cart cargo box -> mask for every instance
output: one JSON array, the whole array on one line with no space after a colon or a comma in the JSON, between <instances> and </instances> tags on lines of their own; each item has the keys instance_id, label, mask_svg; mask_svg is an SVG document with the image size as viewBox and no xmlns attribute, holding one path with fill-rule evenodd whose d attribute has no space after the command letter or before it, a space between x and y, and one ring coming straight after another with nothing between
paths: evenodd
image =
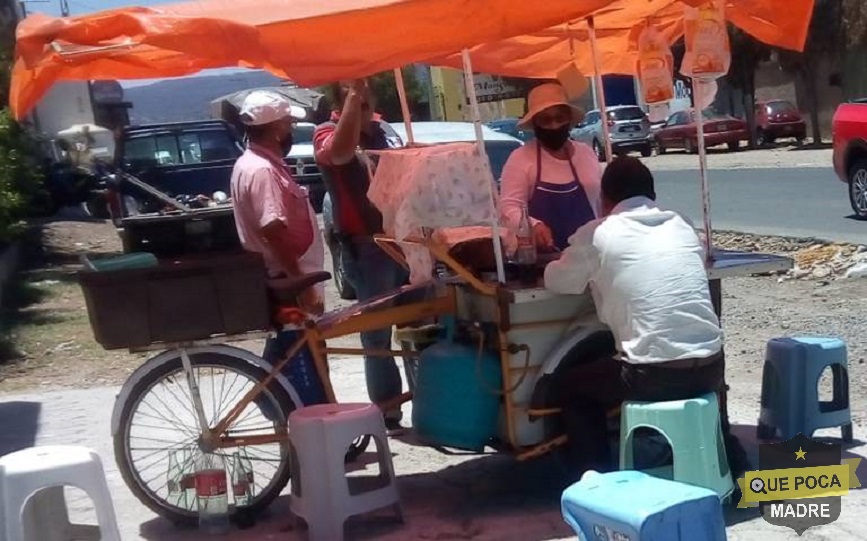
<instances>
[{"instance_id":1,"label":"cart cargo box","mask_svg":"<svg viewBox=\"0 0 867 541\"><path fill-rule=\"evenodd\" d=\"M234 334L268 329L269 317L264 264L258 255L242 253L190 257L174 261L163 261L157 267L106 271L81 271L79 279L85 298L91 325L96 341L107 349L138 348L156 343L201 340L217 335Z\"/></svg>"}]
</instances>

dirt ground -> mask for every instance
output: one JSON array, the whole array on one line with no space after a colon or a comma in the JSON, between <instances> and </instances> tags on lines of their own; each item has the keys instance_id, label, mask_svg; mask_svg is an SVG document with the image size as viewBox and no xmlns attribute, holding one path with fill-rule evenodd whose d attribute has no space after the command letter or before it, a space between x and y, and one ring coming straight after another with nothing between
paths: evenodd
<instances>
[{"instance_id":1,"label":"dirt ground","mask_svg":"<svg viewBox=\"0 0 867 541\"><path fill-rule=\"evenodd\" d=\"M85 219L69 210L59 216L34 227L25 250L26 268L8 293L10 301L3 314L4 334L0 351L0 392L62 388L84 388L119 384L146 359L147 354L131 354L125 350L105 351L94 341L83 297L75 276L81 253L99 256L121 251L118 238L110 223ZM775 276L730 279L724 282L724 326L726 334L729 379L734 384L757 385L766 340L775 336L804 333L838 335L847 340L852 371L852 397L857 402L867 395L867 344L862 340L867 333L867 320L864 316L864 301L867 296L867 279L845 280L786 280ZM727 248L765 249L791 253L792 243L758 242L748 236L720 234L719 242ZM328 282L325 299L329 308L345 305L336 294L333 282ZM261 342L239 344L255 351L261 351ZM346 338L340 346L352 347L355 338Z\"/></svg>"},{"instance_id":2,"label":"dirt ground","mask_svg":"<svg viewBox=\"0 0 867 541\"><path fill-rule=\"evenodd\" d=\"M814 148L810 146L801 147L782 143L771 148L755 151L730 152L721 148L708 149L708 168L713 169L771 168L786 167L800 168L805 167L823 167L830 168L832 164L832 150L828 148ZM697 170L698 156L675 150L661 156L655 156L641 159L651 170Z\"/></svg>"}]
</instances>

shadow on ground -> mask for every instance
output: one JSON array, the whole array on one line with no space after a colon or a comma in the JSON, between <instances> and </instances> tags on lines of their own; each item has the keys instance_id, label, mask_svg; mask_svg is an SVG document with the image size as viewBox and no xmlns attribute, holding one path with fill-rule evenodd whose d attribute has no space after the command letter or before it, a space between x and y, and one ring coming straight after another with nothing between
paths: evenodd
<instances>
[{"instance_id":1,"label":"shadow on ground","mask_svg":"<svg viewBox=\"0 0 867 541\"><path fill-rule=\"evenodd\" d=\"M7 284L3 297L3 305L0 311L0 365L13 363L27 356L16 343L16 330L27 325L45 325L59 322L64 318L53 309L39 306L51 297L50 287L58 284L77 284L76 273L79 267L81 255L95 256L106 255L105 249L85 245L72 248L52 245L46 237L46 228L56 222L95 221L76 208L64 209L53 217L33 220L21 240L21 260L20 267L14 278Z\"/></svg>"},{"instance_id":2,"label":"shadow on ground","mask_svg":"<svg viewBox=\"0 0 867 541\"><path fill-rule=\"evenodd\" d=\"M398 476L405 523L399 524L389 509L350 519L345 528L347 540L476 539L538 541L575 536L560 516L560 495L566 486L561 467L552 458L518 463L512 457L486 455L435 472ZM283 496L272 504L267 515L263 516L255 528L245 531L233 530L232 539L240 541L259 539L306 539L306 532L292 532L288 496ZM141 525L140 532L145 539L172 541L176 540L195 541L206 538L194 528L178 528L163 519L156 519Z\"/></svg>"},{"instance_id":3,"label":"shadow on ground","mask_svg":"<svg viewBox=\"0 0 867 541\"><path fill-rule=\"evenodd\" d=\"M560 496L569 483L559 462L552 456L526 462L518 462L506 455L484 455L438 471L398 477L406 524L398 525L387 510L351 519L346 524L346 538L355 540L454 539L539 541L548 539L573 538L575 534L563 521L560 512ZM233 532L232 538L241 541L260 539L306 539L304 532L292 532L288 496L283 496L276 501L254 529ZM141 534L145 539L171 541L184 539L190 541L205 540L194 528L178 529L160 518L141 525ZM731 429L748 453L752 467L758 463L758 441L755 436L755 426L739 425ZM727 527L759 518L759 509L736 509L737 499L723 507Z\"/></svg>"},{"instance_id":4,"label":"shadow on ground","mask_svg":"<svg viewBox=\"0 0 867 541\"><path fill-rule=\"evenodd\" d=\"M37 402L13 401L11 402L0 402L0 417L3 421L3 428L0 432L0 456L34 446L38 429L41 405Z\"/></svg>"}]
</instances>

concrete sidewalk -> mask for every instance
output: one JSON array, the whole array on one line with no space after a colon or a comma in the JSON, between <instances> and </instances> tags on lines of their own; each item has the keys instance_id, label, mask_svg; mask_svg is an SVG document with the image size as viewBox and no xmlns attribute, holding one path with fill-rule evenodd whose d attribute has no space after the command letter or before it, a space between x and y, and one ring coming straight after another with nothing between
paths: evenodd
<instances>
[{"instance_id":1,"label":"concrete sidewalk","mask_svg":"<svg viewBox=\"0 0 867 541\"><path fill-rule=\"evenodd\" d=\"M519 464L507 456L449 455L427 448L392 440L392 449L405 509L406 525L396 525L385 512L381 517L353 519L347 529L347 539L381 539L386 541L465 539L497 541L532 541L576 539L559 514L559 497L564 485L560 469L552 458ZM179 529L154 515L134 498L122 480L115 464L109 422L117 388L101 388L0 396L0 414L4 427L0 432L0 451L6 452L36 444L76 444L94 448L103 459L124 540L194 541L207 538L195 529ZM814 541L829 539L867 539L867 524L862 519L867 509L867 493L858 489L843 499L842 517L832 525L810 529L800 538L791 530L771 526L758 517L757 510L727 510L729 540L772 541L791 539ZM277 539L284 541L307 538L289 529L288 500L284 494L254 529L229 533L224 539L243 541ZM758 382L746 383L733 393L731 408L737 434L756 461L757 445L754 438L757 409ZM346 401L366 401L362 363L355 361L337 361L332 372L340 398ZM95 523L89 500L70 489L72 518ZM860 441L847 452L856 456L867 456L867 447ZM856 438L865 439L864 427L856 427Z\"/></svg>"}]
</instances>

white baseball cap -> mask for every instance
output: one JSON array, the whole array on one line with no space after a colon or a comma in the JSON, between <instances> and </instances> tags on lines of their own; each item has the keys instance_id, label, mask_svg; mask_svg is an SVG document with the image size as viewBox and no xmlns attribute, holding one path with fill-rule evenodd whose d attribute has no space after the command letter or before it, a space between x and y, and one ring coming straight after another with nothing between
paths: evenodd
<instances>
[{"instance_id":1,"label":"white baseball cap","mask_svg":"<svg viewBox=\"0 0 867 541\"><path fill-rule=\"evenodd\" d=\"M249 126L269 124L289 116L300 120L305 118L307 112L301 107L292 105L288 98L276 92L259 90L251 92L244 100L240 112L241 122Z\"/></svg>"}]
</instances>

